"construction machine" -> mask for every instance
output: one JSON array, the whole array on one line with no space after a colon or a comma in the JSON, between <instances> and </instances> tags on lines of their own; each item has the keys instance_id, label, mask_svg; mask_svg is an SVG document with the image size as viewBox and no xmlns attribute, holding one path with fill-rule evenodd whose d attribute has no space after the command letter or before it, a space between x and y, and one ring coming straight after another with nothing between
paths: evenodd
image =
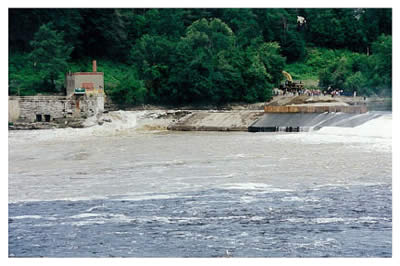
<instances>
[{"instance_id":1,"label":"construction machine","mask_svg":"<svg viewBox=\"0 0 400 266\"><path fill-rule=\"evenodd\" d=\"M282 71L282 74L285 76L286 80L284 84L282 85L280 85L280 89L289 92L294 92L292 93L298 92L304 89L304 85L301 81L299 82L294 82L291 75L287 72L286 71Z\"/></svg>"}]
</instances>

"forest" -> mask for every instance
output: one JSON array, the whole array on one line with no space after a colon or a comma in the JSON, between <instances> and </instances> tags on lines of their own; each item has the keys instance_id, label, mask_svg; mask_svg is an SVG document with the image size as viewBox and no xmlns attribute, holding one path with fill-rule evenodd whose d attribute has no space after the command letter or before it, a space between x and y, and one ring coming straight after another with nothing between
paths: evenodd
<instances>
[{"instance_id":1,"label":"forest","mask_svg":"<svg viewBox=\"0 0 400 266\"><path fill-rule=\"evenodd\" d=\"M343 90L349 95L356 91L358 95L392 97L392 9L362 8L294 8L290 9L270 8L173 9L169 8L151 9L94 9L90 8L70 9L20 9L10 8L9 13L9 95L63 94L65 72L91 71L91 60L97 59L98 70L105 73L105 92L116 103L133 105L142 104L168 104L207 103L220 104L234 102L257 102L269 100L272 96L272 90L285 80L281 70L289 71L295 80L302 80L312 88L325 89L329 86ZM304 23L298 23L298 16L305 18Z\"/></svg>"}]
</instances>

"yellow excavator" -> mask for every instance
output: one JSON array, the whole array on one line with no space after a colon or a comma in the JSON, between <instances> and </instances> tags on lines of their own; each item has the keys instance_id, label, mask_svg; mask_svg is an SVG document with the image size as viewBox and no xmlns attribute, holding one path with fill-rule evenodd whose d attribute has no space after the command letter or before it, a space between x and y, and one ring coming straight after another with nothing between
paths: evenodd
<instances>
[{"instance_id":1,"label":"yellow excavator","mask_svg":"<svg viewBox=\"0 0 400 266\"><path fill-rule=\"evenodd\" d=\"M304 85L301 81L299 82L294 82L291 75L287 72L286 71L282 71L282 74L285 76L286 80L283 86L282 84L280 87L281 90L286 90L290 92L297 92L304 89Z\"/></svg>"}]
</instances>

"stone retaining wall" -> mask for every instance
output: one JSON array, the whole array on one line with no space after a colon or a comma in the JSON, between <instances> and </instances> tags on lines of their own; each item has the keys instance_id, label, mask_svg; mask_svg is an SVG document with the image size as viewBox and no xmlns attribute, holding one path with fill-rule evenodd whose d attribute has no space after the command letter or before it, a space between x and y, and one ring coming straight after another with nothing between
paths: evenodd
<instances>
[{"instance_id":1,"label":"stone retaining wall","mask_svg":"<svg viewBox=\"0 0 400 266\"><path fill-rule=\"evenodd\" d=\"M9 122L22 122L26 123L43 122L56 122L65 118L80 119L96 115L104 111L104 96L93 96L89 97L82 95L79 96L66 97L64 96L13 96L9 97Z\"/></svg>"}]
</instances>

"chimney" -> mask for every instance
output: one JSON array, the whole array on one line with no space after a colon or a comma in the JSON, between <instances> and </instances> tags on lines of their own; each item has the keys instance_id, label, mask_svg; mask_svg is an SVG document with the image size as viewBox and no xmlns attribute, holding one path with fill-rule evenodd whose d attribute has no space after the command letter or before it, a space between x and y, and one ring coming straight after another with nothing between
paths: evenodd
<instances>
[{"instance_id":1,"label":"chimney","mask_svg":"<svg viewBox=\"0 0 400 266\"><path fill-rule=\"evenodd\" d=\"M96 60L93 60L92 62L93 72L97 72L97 69Z\"/></svg>"}]
</instances>

